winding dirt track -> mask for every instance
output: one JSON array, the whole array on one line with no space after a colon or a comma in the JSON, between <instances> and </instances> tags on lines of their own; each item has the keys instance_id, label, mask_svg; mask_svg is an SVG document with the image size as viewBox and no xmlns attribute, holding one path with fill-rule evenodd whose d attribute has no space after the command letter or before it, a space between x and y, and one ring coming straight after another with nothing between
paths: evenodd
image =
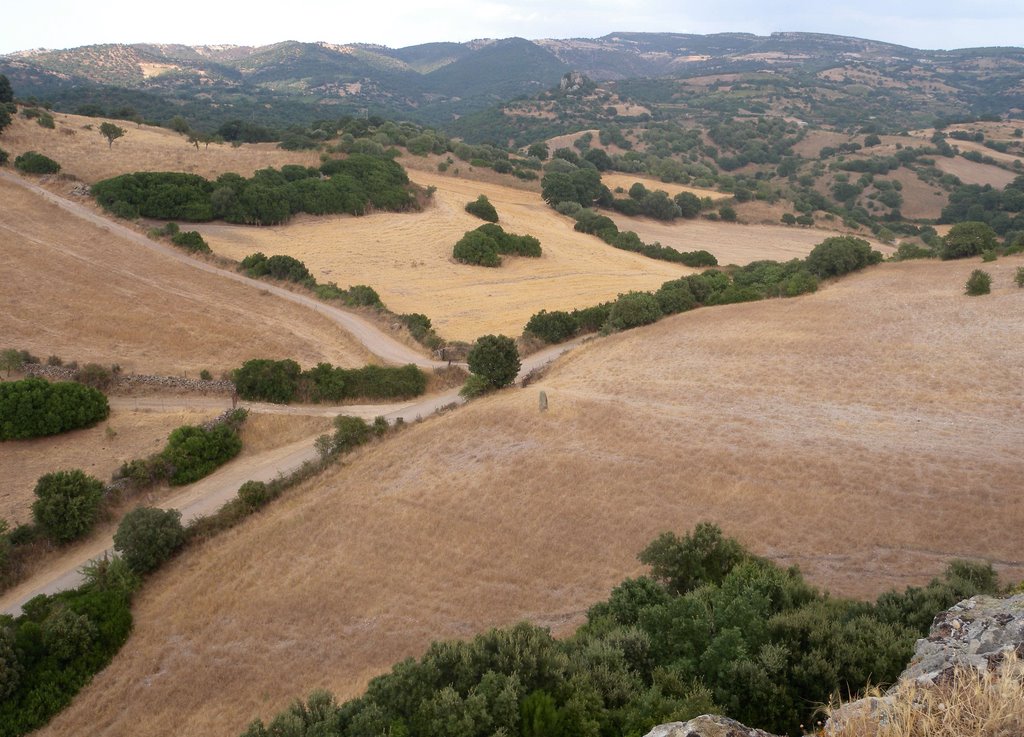
<instances>
[{"instance_id":1,"label":"winding dirt track","mask_svg":"<svg viewBox=\"0 0 1024 737\"><path fill-rule=\"evenodd\" d=\"M430 360L385 334L366 320L308 297L193 259L175 249L153 241L78 204L7 172L0 171L0 177L28 189L74 215L85 219L134 243L199 269L255 287L320 312L346 329L371 352L388 362L403 364L412 363L424 368L445 367L448 363ZM235 495L239 486L247 480L268 481L280 475L287 475L317 455L313 445L316 435L228 464L211 475L185 488L165 502L164 507L181 511L183 523L214 512ZM84 580L79 571L87 563L112 552L113 542L111 536L101 536L69 549L48 567L5 593L0 599L0 612L17 616L25 602L38 594L50 594L79 585ZM299 406L246 402L238 403L253 412L320 416L353 415L368 419L383 415L391 423L398 419L412 422L435 413L443 407L464 402L456 388L410 402L377 405ZM175 396L171 397L111 397L111 407L142 409L206 409L227 407L228 399L214 397ZM534 353L523 360L519 377L544 366L583 341L578 339Z\"/></svg>"}]
</instances>

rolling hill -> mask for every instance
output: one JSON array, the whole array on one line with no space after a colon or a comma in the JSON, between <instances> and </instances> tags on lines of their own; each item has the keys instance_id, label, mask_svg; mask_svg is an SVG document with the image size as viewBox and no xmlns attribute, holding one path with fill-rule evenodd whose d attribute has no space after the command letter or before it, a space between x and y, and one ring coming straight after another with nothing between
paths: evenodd
<instances>
[{"instance_id":1,"label":"rolling hill","mask_svg":"<svg viewBox=\"0 0 1024 737\"><path fill-rule=\"evenodd\" d=\"M388 442L365 449L247 522L172 563L152 580L137 598L135 632L120 654L41 735L76 735L84 723L103 735L239 734L253 716L267 717L314 688L328 688L342 698L361 692L369 678L440 638L461 637L526 618L564 635L623 577L638 574L637 552L662 530L686 531L700 520L713 520L756 552L802 568L812 582L842 594L869 597L890 587L924 583L953 556L985 557L1010 581L1024 576L1024 562L1015 536L1001 533L1024 525L1015 495L1022 464L1019 314L1024 295L1010 280L1023 257L991 263L995 286L990 298L963 297L963 283L974 262L913 262L879 265L806 297L701 310L593 342L569 355L536 384L473 402L464 410L416 424ZM537 411L537 389L546 391L551 409Z\"/></svg>"}]
</instances>

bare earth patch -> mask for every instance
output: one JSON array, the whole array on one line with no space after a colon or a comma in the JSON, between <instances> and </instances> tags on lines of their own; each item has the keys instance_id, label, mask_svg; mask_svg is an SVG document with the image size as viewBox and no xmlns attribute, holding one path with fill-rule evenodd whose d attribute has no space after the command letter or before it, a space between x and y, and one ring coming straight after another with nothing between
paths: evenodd
<instances>
[{"instance_id":1,"label":"bare earth patch","mask_svg":"<svg viewBox=\"0 0 1024 737\"><path fill-rule=\"evenodd\" d=\"M1024 345L1019 339L1024 293L1011 280L1023 257L987 264L995 282L990 297L965 297L962 285L977 262L910 262L879 265L806 297L697 310L645 328L594 341L569 356L536 385L476 401L463 410L418 424L305 485L244 524L177 560L153 578L136 601L134 635L113 661L41 735L78 735L84 723L97 735L237 735L254 716L266 718L314 688L329 688L343 698L360 693L368 679L439 638L466 637L486 628L528 619L567 634L618 581L642 571L634 556L661 530L689 531L697 521L712 520L760 554L800 566L813 582L842 594L870 597L889 587L924 583L955 556L986 557L1011 581L1024 576L1019 538L1024 512L1018 498L1023 473ZM537 390L548 392L549 412L537 412Z\"/></svg>"}]
</instances>

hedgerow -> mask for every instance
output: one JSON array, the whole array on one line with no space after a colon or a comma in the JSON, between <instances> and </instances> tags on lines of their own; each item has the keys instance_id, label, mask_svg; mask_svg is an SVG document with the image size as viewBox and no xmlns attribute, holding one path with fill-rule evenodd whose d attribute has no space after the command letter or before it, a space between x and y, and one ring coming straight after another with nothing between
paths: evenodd
<instances>
[{"instance_id":1,"label":"hedgerow","mask_svg":"<svg viewBox=\"0 0 1024 737\"><path fill-rule=\"evenodd\" d=\"M412 364L401 367L385 367L370 365L361 368L347 369L323 363L304 371L292 360L251 359L233 372L232 376L239 396L248 400L287 403L294 401L317 402L340 402L352 399L402 399L421 395L426 389L427 379L422 370Z\"/></svg>"}]
</instances>

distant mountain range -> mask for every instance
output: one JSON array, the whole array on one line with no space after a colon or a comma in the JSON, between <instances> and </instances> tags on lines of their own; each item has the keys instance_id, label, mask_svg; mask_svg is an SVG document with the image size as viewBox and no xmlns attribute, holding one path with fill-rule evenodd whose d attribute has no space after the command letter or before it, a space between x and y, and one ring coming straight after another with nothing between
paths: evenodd
<instances>
[{"instance_id":1,"label":"distant mountain range","mask_svg":"<svg viewBox=\"0 0 1024 737\"><path fill-rule=\"evenodd\" d=\"M63 110L98 103L107 109L131 108L156 121L176 113L202 121L239 117L282 124L360 111L442 125L464 115L518 98L531 97L556 85L564 73L576 70L599 82L646 79L681 79L729 74L820 75L831 70L854 69L870 87L872 76L881 75L893 85L929 85L950 111L1007 113L1024 109L1024 48L997 48L927 51L858 38L810 33L775 33L768 36L734 33L708 35L633 33L614 33L597 39L529 40L518 38L452 43L433 43L395 49L375 45L285 42L262 47L104 44L65 50L31 50L0 56L0 71L9 77L18 96L50 101Z\"/></svg>"}]
</instances>

